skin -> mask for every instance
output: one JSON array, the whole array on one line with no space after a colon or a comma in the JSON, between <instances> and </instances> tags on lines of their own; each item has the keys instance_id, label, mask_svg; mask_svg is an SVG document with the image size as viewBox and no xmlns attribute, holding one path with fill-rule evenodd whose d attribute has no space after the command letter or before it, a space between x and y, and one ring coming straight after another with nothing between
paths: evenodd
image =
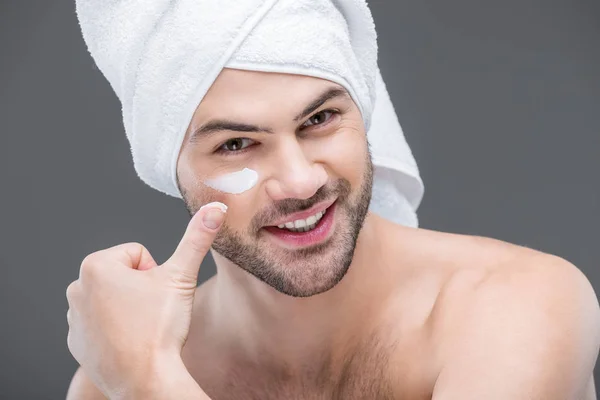
<instances>
[{"instance_id":1,"label":"skin","mask_svg":"<svg viewBox=\"0 0 600 400\"><path fill-rule=\"evenodd\" d=\"M454 399L509 399L595 400L592 374L600 344L600 310L596 295L585 275L573 265L562 258L493 239L402 227L366 211L370 196L372 169L361 112L349 97L332 99L298 122L293 118L323 90L339 85L312 77L225 69L202 101L192 119L178 161L178 181L191 216L204 204L215 200L228 205L227 218L211 244L218 274L196 289L188 336L180 356L186 373L211 399L333 399L394 398L447 400ZM332 240L328 245L296 252L271 239L261 228L282 217L322 201L338 199ZM246 167L260 171L259 183L251 190L240 195L223 194L202 185L200 180ZM219 118L271 128L274 134L224 131L189 142L190 134L209 120ZM104 398L81 369L75 375L67 398ZM229 150L244 146L245 152L227 156L214 151L224 145ZM162 389L183 385L166 378ZM318 114L327 109L340 110L340 114Z\"/></svg>"}]
</instances>

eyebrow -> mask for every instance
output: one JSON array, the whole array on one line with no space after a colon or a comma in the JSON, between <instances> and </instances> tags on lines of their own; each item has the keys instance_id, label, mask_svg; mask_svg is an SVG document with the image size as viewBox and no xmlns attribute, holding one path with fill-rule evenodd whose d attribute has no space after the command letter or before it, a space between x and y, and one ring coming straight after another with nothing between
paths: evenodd
<instances>
[{"instance_id":1,"label":"eyebrow","mask_svg":"<svg viewBox=\"0 0 600 400\"><path fill-rule=\"evenodd\" d=\"M274 134L273 130L267 127L263 127L222 119L217 120L212 120L202 125L191 134L188 142L192 143L197 141L202 137L206 137L221 131L251 132L258 133L264 132ZM328 101L337 98L344 97L351 98L348 92L343 87L330 87L321 94L305 107L306 108L293 119L297 122L309 115Z\"/></svg>"}]
</instances>

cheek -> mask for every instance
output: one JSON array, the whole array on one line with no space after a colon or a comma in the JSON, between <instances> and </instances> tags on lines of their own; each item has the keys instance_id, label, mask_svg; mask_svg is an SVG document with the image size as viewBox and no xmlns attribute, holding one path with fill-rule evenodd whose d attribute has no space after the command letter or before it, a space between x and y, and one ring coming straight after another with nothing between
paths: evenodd
<instances>
[{"instance_id":1,"label":"cheek","mask_svg":"<svg viewBox=\"0 0 600 400\"><path fill-rule=\"evenodd\" d=\"M202 186L202 182L209 179L213 179L232 171L229 169L222 163L216 163L214 158L212 158L208 155L199 151L195 152L190 150L185 153L182 156L179 163L179 171L178 173L180 177L184 176L191 185Z\"/></svg>"},{"instance_id":2,"label":"cheek","mask_svg":"<svg viewBox=\"0 0 600 400\"><path fill-rule=\"evenodd\" d=\"M178 167L178 179L185 196L185 200L191 207L194 211L203 205L214 201L218 201L227 204L229 194L212 189L203 183L205 180L224 175L220 170L212 166L206 161L195 155L187 153L183 153L180 159Z\"/></svg>"},{"instance_id":3,"label":"cheek","mask_svg":"<svg viewBox=\"0 0 600 400\"><path fill-rule=\"evenodd\" d=\"M355 128L347 128L340 131L336 135L332 136L326 147L328 151L323 156L323 160L333 171L337 175L350 181L353 186L359 184L364 173L367 145L364 133Z\"/></svg>"},{"instance_id":4,"label":"cheek","mask_svg":"<svg viewBox=\"0 0 600 400\"><path fill-rule=\"evenodd\" d=\"M185 203L190 210L195 213L201 206L211 202L218 201L227 204L227 196L223 193L214 190L207 187L198 179L195 171L187 164L184 166L182 165L178 170L178 177Z\"/></svg>"},{"instance_id":5,"label":"cheek","mask_svg":"<svg viewBox=\"0 0 600 400\"><path fill-rule=\"evenodd\" d=\"M178 169L178 176L181 187L184 192L184 200L188 209L193 213L197 212L199 208L208 203L217 201L227 205L228 209L225 223L231 230L239 232L244 232L249 225L253 214L249 211L256 210L255 197L255 188L238 195L234 195L215 190L203 184L199 177L200 161L196 161L195 163L189 162L189 157L182 157Z\"/></svg>"},{"instance_id":6,"label":"cheek","mask_svg":"<svg viewBox=\"0 0 600 400\"><path fill-rule=\"evenodd\" d=\"M236 198L235 196L229 196L228 198L223 200L223 201L228 207L225 223L230 230L241 234L245 236L251 221L253 214L251 214L247 202L240 198Z\"/></svg>"},{"instance_id":7,"label":"cheek","mask_svg":"<svg viewBox=\"0 0 600 400\"><path fill-rule=\"evenodd\" d=\"M218 201L228 206L225 223L231 230L239 232L244 232L249 225L253 214L249 211L253 210L251 194L245 195L234 195L228 194L211 189L201 184L201 187L197 187L194 191L187 195L186 202L192 202L192 208L195 212L202 206L211 202Z\"/></svg>"}]
</instances>

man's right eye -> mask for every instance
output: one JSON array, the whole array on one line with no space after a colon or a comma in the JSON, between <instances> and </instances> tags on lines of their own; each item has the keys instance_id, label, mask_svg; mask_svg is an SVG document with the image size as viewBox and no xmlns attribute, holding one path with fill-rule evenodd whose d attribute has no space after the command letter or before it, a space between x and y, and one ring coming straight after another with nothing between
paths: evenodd
<instances>
[{"instance_id":1,"label":"man's right eye","mask_svg":"<svg viewBox=\"0 0 600 400\"><path fill-rule=\"evenodd\" d=\"M252 139L246 138L233 138L235 139L230 139L225 142L218 148L217 152L226 154L229 153L236 153L236 154L241 152L247 148L253 143Z\"/></svg>"}]
</instances>

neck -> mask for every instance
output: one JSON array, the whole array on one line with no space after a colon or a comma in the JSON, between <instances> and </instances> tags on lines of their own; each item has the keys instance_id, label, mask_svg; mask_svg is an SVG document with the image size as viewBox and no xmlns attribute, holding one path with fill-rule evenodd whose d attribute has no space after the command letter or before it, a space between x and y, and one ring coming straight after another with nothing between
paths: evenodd
<instances>
[{"instance_id":1,"label":"neck","mask_svg":"<svg viewBox=\"0 0 600 400\"><path fill-rule=\"evenodd\" d=\"M382 291L373 290L376 284L377 268L383 253L381 247L381 227L380 218L369 213L359 235L352 263L345 277L333 288L326 292L307 298L296 298L280 293L213 251L217 267L217 273L214 290L215 302L215 322L231 343L235 343L236 351L251 360L275 360L293 367L327 354L339 353L348 346L353 346L360 337L360 329L368 325L366 321L374 315L372 298Z\"/></svg>"}]
</instances>

